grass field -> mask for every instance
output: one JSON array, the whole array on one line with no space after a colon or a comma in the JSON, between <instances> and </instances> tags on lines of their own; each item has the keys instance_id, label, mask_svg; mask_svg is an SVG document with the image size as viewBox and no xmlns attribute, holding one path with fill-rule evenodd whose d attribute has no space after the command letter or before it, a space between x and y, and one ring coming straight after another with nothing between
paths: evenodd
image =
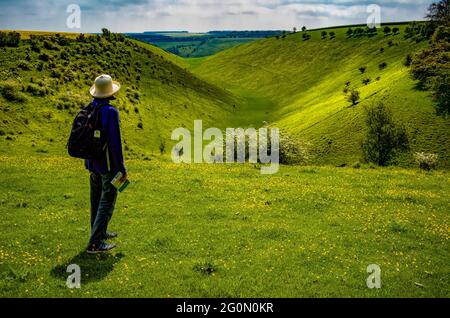
<instances>
[{"instance_id":1,"label":"grass field","mask_svg":"<svg viewBox=\"0 0 450 318\"><path fill-rule=\"evenodd\" d=\"M424 172L400 169L361 169L321 167L282 167L278 175L264 176L252 165L192 165L180 166L161 160L127 162L133 184L119 198L111 229L119 232L118 249L106 256L88 256L83 252L89 236L88 177L80 161L50 154L41 154L24 157L1 155L0 172L3 178L0 188L0 212L2 216L0 236L0 296L5 297L67 297L286 297L449 297L449 205L450 179L447 172ZM377 263L382 269L382 289L371 290L366 287L366 266ZM67 266L73 263L80 265L82 273L81 290L68 289L65 285Z\"/></svg>"}]
</instances>

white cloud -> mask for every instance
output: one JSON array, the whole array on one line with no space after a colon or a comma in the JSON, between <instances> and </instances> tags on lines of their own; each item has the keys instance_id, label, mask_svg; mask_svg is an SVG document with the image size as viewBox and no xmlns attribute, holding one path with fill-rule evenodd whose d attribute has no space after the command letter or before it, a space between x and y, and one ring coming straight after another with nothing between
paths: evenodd
<instances>
[{"instance_id":1,"label":"white cloud","mask_svg":"<svg viewBox=\"0 0 450 318\"><path fill-rule=\"evenodd\" d=\"M202 31L222 29L290 29L294 26L298 27L305 25L310 28L355 23L365 23L367 17L366 6L371 3L379 4L382 9L382 20L387 22L423 19L427 7L432 0L311 0L152 0L108 0L95 2L86 0L43 1L23 0L0 2L0 29L41 29L65 31L66 6L70 3L79 3L82 10L82 32L96 32L102 27L107 27L117 32L141 32L147 30L179 30Z\"/></svg>"}]
</instances>

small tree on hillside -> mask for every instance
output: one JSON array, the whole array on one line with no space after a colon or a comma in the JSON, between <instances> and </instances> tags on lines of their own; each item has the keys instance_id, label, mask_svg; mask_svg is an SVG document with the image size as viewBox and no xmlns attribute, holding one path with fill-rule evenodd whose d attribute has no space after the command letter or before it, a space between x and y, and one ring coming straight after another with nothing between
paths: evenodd
<instances>
[{"instance_id":1,"label":"small tree on hillside","mask_svg":"<svg viewBox=\"0 0 450 318\"><path fill-rule=\"evenodd\" d=\"M371 81L370 78L366 78L362 80L362 82L364 85L368 85L370 82Z\"/></svg>"},{"instance_id":2,"label":"small tree on hillside","mask_svg":"<svg viewBox=\"0 0 450 318\"><path fill-rule=\"evenodd\" d=\"M352 103L352 106L355 106L358 102L360 99L360 94L357 90L353 89L351 91L350 89L350 94L348 95L347 100L348 101Z\"/></svg>"},{"instance_id":3,"label":"small tree on hillside","mask_svg":"<svg viewBox=\"0 0 450 318\"><path fill-rule=\"evenodd\" d=\"M356 28L353 33L355 37L356 36L362 36L364 33L365 32L363 28Z\"/></svg>"},{"instance_id":4,"label":"small tree on hillside","mask_svg":"<svg viewBox=\"0 0 450 318\"><path fill-rule=\"evenodd\" d=\"M103 37L107 38L108 39L110 38L111 34L111 32L106 28L102 28L102 33Z\"/></svg>"},{"instance_id":5,"label":"small tree on hillside","mask_svg":"<svg viewBox=\"0 0 450 318\"><path fill-rule=\"evenodd\" d=\"M367 68L366 66L363 66L359 68L359 71L362 73L360 74L364 74L366 72Z\"/></svg>"},{"instance_id":6,"label":"small tree on hillside","mask_svg":"<svg viewBox=\"0 0 450 318\"><path fill-rule=\"evenodd\" d=\"M352 28L349 28L346 33L348 37L351 37L353 35L353 31Z\"/></svg>"},{"instance_id":7,"label":"small tree on hillside","mask_svg":"<svg viewBox=\"0 0 450 318\"><path fill-rule=\"evenodd\" d=\"M372 28L368 27L366 29L366 33L368 37L372 37L376 35L377 33L377 28L375 27Z\"/></svg>"},{"instance_id":8,"label":"small tree on hillside","mask_svg":"<svg viewBox=\"0 0 450 318\"><path fill-rule=\"evenodd\" d=\"M302 32L305 32L307 29L304 25L302 28Z\"/></svg>"},{"instance_id":9,"label":"small tree on hillside","mask_svg":"<svg viewBox=\"0 0 450 318\"><path fill-rule=\"evenodd\" d=\"M400 30L399 29L398 27L394 27L392 30L393 34L396 35L398 34Z\"/></svg>"},{"instance_id":10,"label":"small tree on hillside","mask_svg":"<svg viewBox=\"0 0 450 318\"><path fill-rule=\"evenodd\" d=\"M293 33L296 33L297 32L297 28L295 27L293 27Z\"/></svg>"},{"instance_id":11,"label":"small tree on hillside","mask_svg":"<svg viewBox=\"0 0 450 318\"><path fill-rule=\"evenodd\" d=\"M325 37L326 37L328 33L326 31L322 31L321 34L323 40Z\"/></svg>"},{"instance_id":12,"label":"small tree on hillside","mask_svg":"<svg viewBox=\"0 0 450 318\"><path fill-rule=\"evenodd\" d=\"M335 32L330 32L329 34L331 39L335 38Z\"/></svg>"},{"instance_id":13,"label":"small tree on hillside","mask_svg":"<svg viewBox=\"0 0 450 318\"><path fill-rule=\"evenodd\" d=\"M391 33L391 28L389 26L385 26L383 30L383 32L386 36L387 35Z\"/></svg>"},{"instance_id":14,"label":"small tree on hillside","mask_svg":"<svg viewBox=\"0 0 450 318\"><path fill-rule=\"evenodd\" d=\"M391 111L382 103L380 103L372 107L366 108L366 118L367 132L362 146L365 159L370 162L376 163L380 166L386 166L395 155L397 152L407 150L409 147L408 139L406 131L403 127L394 122Z\"/></svg>"}]
</instances>

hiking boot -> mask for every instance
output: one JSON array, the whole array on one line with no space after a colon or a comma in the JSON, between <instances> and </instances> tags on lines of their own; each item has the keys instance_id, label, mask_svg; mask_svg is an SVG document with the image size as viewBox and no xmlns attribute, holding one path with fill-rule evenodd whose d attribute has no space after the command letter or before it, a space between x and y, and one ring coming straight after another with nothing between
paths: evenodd
<instances>
[{"instance_id":1,"label":"hiking boot","mask_svg":"<svg viewBox=\"0 0 450 318\"><path fill-rule=\"evenodd\" d=\"M103 242L97 247L95 244L90 245L87 249L87 253L90 254L94 254L105 253L116 247L116 244L111 244Z\"/></svg>"},{"instance_id":2,"label":"hiking boot","mask_svg":"<svg viewBox=\"0 0 450 318\"><path fill-rule=\"evenodd\" d=\"M117 233L113 232L107 232L106 235L106 240L112 239L117 237L118 235Z\"/></svg>"}]
</instances>

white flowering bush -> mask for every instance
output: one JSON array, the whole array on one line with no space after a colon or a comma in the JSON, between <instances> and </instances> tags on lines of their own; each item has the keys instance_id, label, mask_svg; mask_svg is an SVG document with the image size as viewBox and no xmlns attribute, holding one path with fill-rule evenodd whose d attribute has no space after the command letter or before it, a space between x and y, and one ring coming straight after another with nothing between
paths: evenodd
<instances>
[{"instance_id":1,"label":"white flowering bush","mask_svg":"<svg viewBox=\"0 0 450 318\"><path fill-rule=\"evenodd\" d=\"M279 138L279 163L289 165L297 165L306 164L310 158L309 149L309 144L301 140L290 135L284 131L280 130ZM258 135L258 140L262 147L266 148L266 151L269 155L271 152L271 142L270 127L269 132L267 138L261 135ZM246 138L245 143L245 159L248 160L249 156L249 138ZM224 151L227 151L230 145L226 145L226 137L224 140ZM234 146L235 152L237 148L237 139L234 135ZM236 160L237 156L236 151L235 153L234 160Z\"/></svg>"},{"instance_id":2,"label":"white flowering bush","mask_svg":"<svg viewBox=\"0 0 450 318\"><path fill-rule=\"evenodd\" d=\"M420 169L428 171L432 169L437 168L436 167L438 160L438 155L430 153L418 152L414 155L416 161L419 165Z\"/></svg>"},{"instance_id":3,"label":"white flowering bush","mask_svg":"<svg viewBox=\"0 0 450 318\"><path fill-rule=\"evenodd\" d=\"M309 146L307 143L286 133L285 131L280 131L280 156L279 160L281 164L293 165L300 164L306 164L310 158L310 154L308 150Z\"/></svg>"}]
</instances>

